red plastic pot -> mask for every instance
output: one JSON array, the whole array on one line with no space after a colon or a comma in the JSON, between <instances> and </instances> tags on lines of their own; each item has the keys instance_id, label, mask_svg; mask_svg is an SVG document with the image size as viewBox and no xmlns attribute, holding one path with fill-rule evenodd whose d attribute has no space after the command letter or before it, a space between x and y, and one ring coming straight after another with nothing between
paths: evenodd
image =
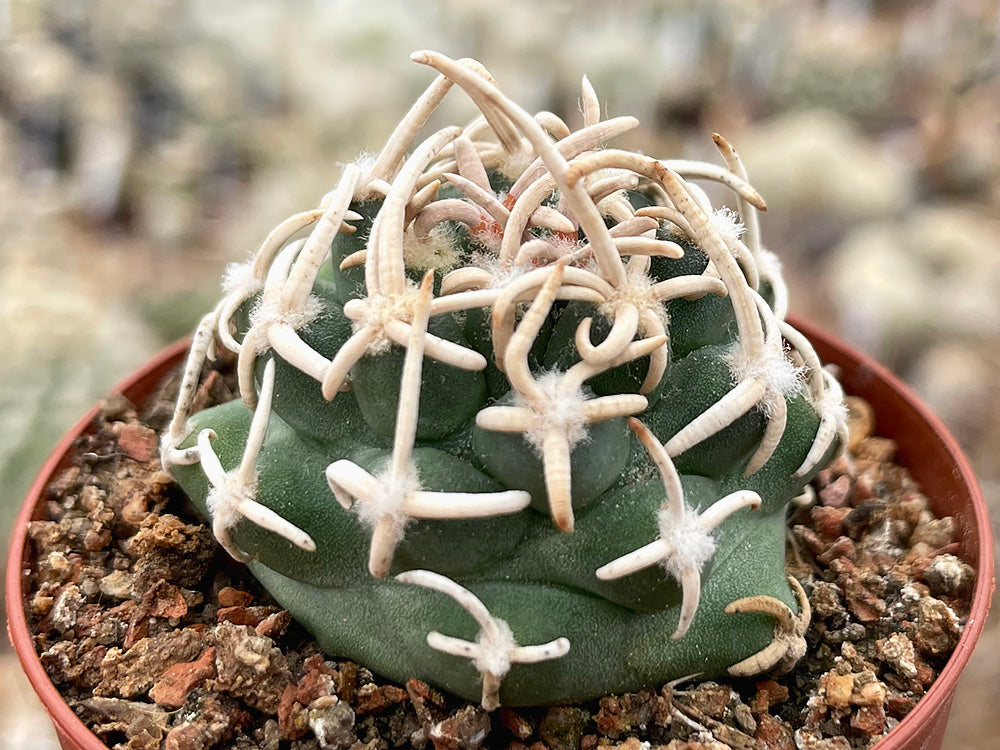
<instances>
[{"instance_id":1,"label":"red plastic pot","mask_svg":"<svg viewBox=\"0 0 1000 750\"><path fill-rule=\"evenodd\" d=\"M793 324L813 342L823 361L840 366L846 391L869 401L875 409L878 434L895 440L899 445L898 458L921 484L937 515L952 515L957 522L962 557L976 569L978 576L967 626L944 670L914 710L877 746L877 750L933 750L940 749L957 682L982 631L994 587L993 540L983 496L967 460L951 434L906 385L868 357L804 323L793 320ZM41 516L40 500L46 487L66 464L75 438L87 431L98 410L96 406L74 427L53 452L30 491L15 526L8 561L6 584L6 602L9 635L23 668L53 722L64 750L106 750L106 745L86 728L50 681L35 652L25 616L24 572L30 564L30 549L26 541L26 524ZM187 345L184 341L174 344L114 389L140 405L154 392L165 375L182 360Z\"/></svg>"}]
</instances>

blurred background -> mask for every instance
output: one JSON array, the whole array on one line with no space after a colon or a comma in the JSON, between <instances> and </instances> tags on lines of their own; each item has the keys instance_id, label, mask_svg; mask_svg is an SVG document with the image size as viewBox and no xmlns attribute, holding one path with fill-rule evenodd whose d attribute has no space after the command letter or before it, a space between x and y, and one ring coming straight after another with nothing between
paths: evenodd
<instances>
[{"instance_id":1,"label":"blurred background","mask_svg":"<svg viewBox=\"0 0 1000 750\"><path fill-rule=\"evenodd\" d=\"M737 146L770 210L763 218L764 242L784 260L796 313L826 326L895 369L927 398L966 446L997 517L1000 479L1000 169L1000 6L993 0L756 0L598 2L281 0L0 0L0 527L6 535L29 483L60 434L109 387L165 344L187 333L218 295L218 280L227 261L245 259L270 228L290 213L314 206L335 181L340 163L381 146L391 128L433 76L407 56L424 47L483 60L508 94L532 111L550 108L576 127L580 78L588 73L609 115L636 114L645 126L621 143L656 155L717 160L709 135L716 129ZM1000 629L993 618L959 689L946 749L993 747L1000 716L984 709L1000 702ZM52 734L5 643L0 648L0 735L6 748L54 749ZM449 96L438 121L467 122L474 110L457 90Z\"/></svg>"}]
</instances>

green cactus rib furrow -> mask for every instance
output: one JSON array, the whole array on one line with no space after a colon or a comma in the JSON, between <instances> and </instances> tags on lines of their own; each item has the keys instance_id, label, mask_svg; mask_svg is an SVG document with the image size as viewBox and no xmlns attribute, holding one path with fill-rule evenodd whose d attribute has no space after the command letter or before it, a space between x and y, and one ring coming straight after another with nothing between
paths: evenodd
<instances>
[{"instance_id":1,"label":"green cactus rib furrow","mask_svg":"<svg viewBox=\"0 0 1000 750\"><path fill-rule=\"evenodd\" d=\"M784 572L784 515L789 503L844 444L845 416L840 389L805 340L783 321L785 290L774 259L761 245L755 211L765 209L731 146L716 135L725 166L656 159L603 147L604 141L638 124L630 117L602 120L594 89L583 79L583 126L575 132L551 114L535 118L505 97L482 64L422 51L413 57L441 74L402 121L379 156L350 164L319 206L278 224L249 263L227 269L223 298L196 331L173 418L161 441L163 463L208 518L222 547L243 562L329 653L349 657L394 680L415 677L492 708L591 699L609 692L639 690L690 674L723 675L772 642L775 622L759 612L726 612L732 601L774 598L794 612L798 605ZM192 414L202 364L222 345L236 353L240 400ZM483 115L465 128L446 128L419 142L416 135L449 88L464 89ZM714 180L734 190L742 215L713 207L692 178ZM797 657L793 647L759 668L787 669Z\"/></svg>"}]
</instances>

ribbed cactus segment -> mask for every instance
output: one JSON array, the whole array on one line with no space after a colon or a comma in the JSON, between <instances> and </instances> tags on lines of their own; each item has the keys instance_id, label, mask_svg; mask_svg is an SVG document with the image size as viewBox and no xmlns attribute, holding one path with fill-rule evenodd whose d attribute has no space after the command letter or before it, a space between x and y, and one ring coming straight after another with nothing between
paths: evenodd
<instances>
[{"instance_id":1,"label":"ribbed cactus segment","mask_svg":"<svg viewBox=\"0 0 1000 750\"><path fill-rule=\"evenodd\" d=\"M332 654L353 658L391 679L418 678L492 707L579 700L656 685L687 674L748 674L792 667L809 613L784 573L784 515L788 503L845 442L841 392L806 340L784 321L786 291L771 255L760 245L756 212L765 208L729 143L715 136L725 166L655 159L603 145L638 124L632 117L602 119L594 90L584 78L582 126L575 131L550 113L534 117L504 96L482 64L422 51L413 57L439 74L373 160L350 165L317 208L291 217L273 230L249 264L228 271L224 297L196 331L173 421L163 437L163 461L212 523L216 536ZM202 363L221 345L236 353L241 400L191 414ZM420 141L416 136L449 88L463 89L483 115L465 128L447 127ZM694 179L714 180L732 189L740 214L712 207Z\"/></svg>"}]
</instances>

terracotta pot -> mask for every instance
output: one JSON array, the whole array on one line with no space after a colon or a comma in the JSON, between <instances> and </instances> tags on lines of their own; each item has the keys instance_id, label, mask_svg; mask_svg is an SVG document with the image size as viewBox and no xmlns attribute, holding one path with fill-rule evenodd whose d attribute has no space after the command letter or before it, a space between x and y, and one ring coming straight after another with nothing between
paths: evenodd
<instances>
[{"instance_id":1,"label":"terracotta pot","mask_svg":"<svg viewBox=\"0 0 1000 750\"><path fill-rule=\"evenodd\" d=\"M982 494L967 460L946 428L906 386L873 360L802 322L792 321L813 342L823 361L840 366L845 390L869 401L875 408L878 434L898 441L900 462L908 467L929 498L936 514L956 517L962 557L977 570L978 577L968 624L945 668L915 709L877 746L877 750L934 750L940 748L957 681L982 631L994 586L993 547L991 530ZM95 407L78 423L53 452L30 491L15 526L8 561L6 585L6 601L9 635L25 672L53 721L64 750L106 750L105 744L90 732L71 710L47 676L34 650L24 611L23 571L29 563L30 549L26 542L26 525L42 515L38 504L46 486L67 463L74 439L86 431L99 410ZM163 377L181 361L187 346L183 340L167 349L114 389L140 405L155 391Z\"/></svg>"}]
</instances>

